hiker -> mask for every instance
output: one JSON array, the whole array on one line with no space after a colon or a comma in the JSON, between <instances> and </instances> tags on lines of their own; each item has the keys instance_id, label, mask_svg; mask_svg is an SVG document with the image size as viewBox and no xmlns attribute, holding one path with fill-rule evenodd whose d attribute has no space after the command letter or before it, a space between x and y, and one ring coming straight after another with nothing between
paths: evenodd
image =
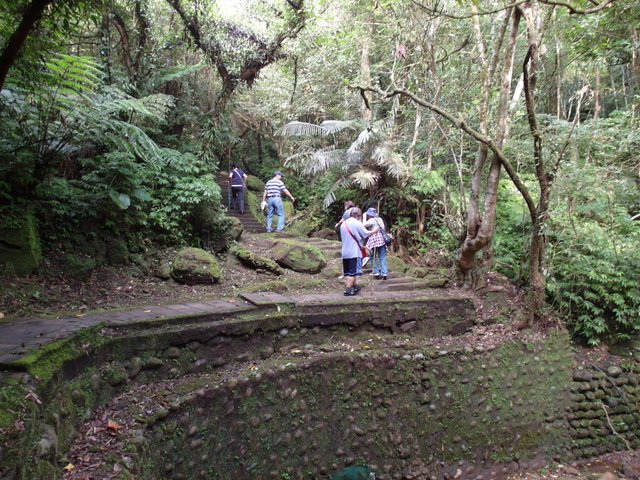
<instances>
[{"instance_id":1,"label":"hiker","mask_svg":"<svg viewBox=\"0 0 640 480\"><path fill-rule=\"evenodd\" d=\"M274 212L278 215L278 221L276 229L276 232L281 232L284 230L285 216L284 209L281 196L284 194L290 198L293 203L295 199L286 188L282 180L283 175L280 171L276 171L273 178L266 182L262 200L267 206L267 219L266 232L272 232L272 219Z\"/></svg>"},{"instance_id":2,"label":"hiker","mask_svg":"<svg viewBox=\"0 0 640 480\"><path fill-rule=\"evenodd\" d=\"M348 200L344 204L344 212L341 218L334 226L335 229L340 239L340 228L343 222L348 219L351 215L351 208L358 208L353 201ZM362 274L363 266L365 266L369 260L370 256L365 256L358 259L357 272L358 274ZM337 279L341 279L345 276L342 273Z\"/></svg>"},{"instance_id":3,"label":"hiker","mask_svg":"<svg viewBox=\"0 0 640 480\"><path fill-rule=\"evenodd\" d=\"M378 232L371 234L367 240L366 246L370 250L372 258L372 273L374 279L378 279L387 280L388 271L386 259L387 251L387 247L382 233L386 228L383 220L379 217L376 209L371 206L366 212L367 219L364 224L365 228L370 229L377 227Z\"/></svg>"},{"instance_id":4,"label":"hiker","mask_svg":"<svg viewBox=\"0 0 640 480\"><path fill-rule=\"evenodd\" d=\"M350 218L350 209L357 206L351 201L349 200L344 203L344 212L340 220L335 224L334 228L336 229L337 233L340 233L340 228L343 222L349 218Z\"/></svg>"},{"instance_id":5,"label":"hiker","mask_svg":"<svg viewBox=\"0 0 640 480\"><path fill-rule=\"evenodd\" d=\"M357 207L350 208L351 216L343 222L340 228L342 247L343 273L345 280L344 296L353 296L359 293L361 289L357 284L356 278L362 275L362 269L357 266L362 257L362 242L369 236L375 234L378 230L367 231L361 221L362 211Z\"/></svg>"},{"instance_id":6,"label":"hiker","mask_svg":"<svg viewBox=\"0 0 640 480\"><path fill-rule=\"evenodd\" d=\"M229 175L229 181L231 188L232 206L233 210L239 211L240 214L244 214L244 189L246 184L247 176L238 166L236 163L233 163L233 168Z\"/></svg>"}]
</instances>

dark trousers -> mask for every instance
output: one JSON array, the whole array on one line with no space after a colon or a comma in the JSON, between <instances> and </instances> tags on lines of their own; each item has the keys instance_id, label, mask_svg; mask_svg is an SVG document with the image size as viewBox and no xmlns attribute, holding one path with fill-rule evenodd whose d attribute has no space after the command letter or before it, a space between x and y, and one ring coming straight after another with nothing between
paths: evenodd
<instances>
[{"instance_id":1,"label":"dark trousers","mask_svg":"<svg viewBox=\"0 0 640 480\"><path fill-rule=\"evenodd\" d=\"M244 212L244 191L243 187L232 187L231 191L232 193L232 209L239 211L242 215Z\"/></svg>"}]
</instances>

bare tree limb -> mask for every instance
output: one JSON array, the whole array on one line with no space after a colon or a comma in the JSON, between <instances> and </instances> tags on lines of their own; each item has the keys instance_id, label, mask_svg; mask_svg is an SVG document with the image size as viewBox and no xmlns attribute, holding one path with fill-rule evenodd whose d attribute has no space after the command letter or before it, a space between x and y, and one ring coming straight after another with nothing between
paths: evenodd
<instances>
[{"instance_id":1,"label":"bare tree limb","mask_svg":"<svg viewBox=\"0 0 640 480\"><path fill-rule=\"evenodd\" d=\"M463 119L458 117L436 105L429 102L404 89L396 89L386 92L378 88L366 86L356 86L357 89L375 93L387 99L400 95L410 99L414 102L430 110L444 118L479 142L485 144L496 156L525 201L531 214L535 214L536 210L536 206L532 196L526 186L519 177L515 169L511 164L502 150L490 137L479 132L470 127Z\"/></svg>"},{"instance_id":2,"label":"bare tree limb","mask_svg":"<svg viewBox=\"0 0 640 480\"><path fill-rule=\"evenodd\" d=\"M488 10L479 10L473 13L462 15L457 15L447 12L443 9L440 10L436 8L430 7L417 0L412 0L412 3L423 10L435 16L441 16L458 20L471 18L475 15L489 15L513 8L521 6L529 2L529 0L524 0L505 5L499 8ZM584 9L567 2L556 0L538 0L543 4L551 6L556 6L566 8L570 14L576 14L585 15L595 13L611 6L617 0L604 0L601 4L594 0L589 1L595 6L592 8Z\"/></svg>"},{"instance_id":3,"label":"bare tree limb","mask_svg":"<svg viewBox=\"0 0 640 480\"><path fill-rule=\"evenodd\" d=\"M593 8L587 9L582 9L570 4L569 2L565 2L552 0L539 0L541 3L552 6L558 6L566 8L570 14L579 14L583 15L595 13L600 11L611 6L616 0L606 0L599 4L595 2L590 2L595 5Z\"/></svg>"}]
</instances>

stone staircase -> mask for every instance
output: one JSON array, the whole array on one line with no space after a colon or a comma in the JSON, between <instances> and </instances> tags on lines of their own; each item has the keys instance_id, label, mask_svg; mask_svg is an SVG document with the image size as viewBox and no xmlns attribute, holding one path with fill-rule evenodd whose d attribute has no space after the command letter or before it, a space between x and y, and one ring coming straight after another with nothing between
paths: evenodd
<instances>
[{"instance_id":1,"label":"stone staircase","mask_svg":"<svg viewBox=\"0 0 640 480\"><path fill-rule=\"evenodd\" d=\"M221 190L221 196L223 205L227 208L227 215L233 217L238 218L243 226L245 231L253 233L265 233L266 231L265 224L260 222L250 213L247 198L247 193L245 190L245 210L244 214L241 214L237 211L232 209L232 205L230 201L230 191L227 173L225 172L218 172L216 175L216 182L219 186Z\"/></svg>"},{"instance_id":2,"label":"stone staircase","mask_svg":"<svg viewBox=\"0 0 640 480\"><path fill-rule=\"evenodd\" d=\"M363 276L359 283L367 286L368 291L377 292L398 292L424 290L442 287L435 286L430 282L412 277L403 273L390 271L387 280L377 280L371 275L372 271L372 266L371 261L363 268ZM318 248L328 257L341 257L341 245L339 241L330 240L318 238L305 238L305 242Z\"/></svg>"},{"instance_id":3,"label":"stone staircase","mask_svg":"<svg viewBox=\"0 0 640 480\"><path fill-rule=\"evenodd\" d=\"M387 280L376 280L370 275L372 271L372 265L370 261L363 269L363 276L360 283L367 286L368 290L372 292L398 292L424 290L434 288L431 283L399 272L390 271ZM223 204L228 208L227 215L238 218L242 224L246 232L255 233L266 233L265 224L258 221L249 211L247 199L245 195L245 213L241 215L240 213L232 209L229 203L229 186L226 172L217 172L216 181L220 187ZM327 258L341 258L341 245L339 241L312 237L304 238L285 232L280 237L300 241L319 248Z\"/></svg>"}]
</instances>

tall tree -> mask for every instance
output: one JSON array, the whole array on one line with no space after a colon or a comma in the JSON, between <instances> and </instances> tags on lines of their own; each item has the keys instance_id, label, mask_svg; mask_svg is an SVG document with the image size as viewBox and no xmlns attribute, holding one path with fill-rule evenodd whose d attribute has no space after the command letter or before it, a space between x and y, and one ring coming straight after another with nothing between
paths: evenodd
<instances>
[{"instance_id":1,"label":"tall tree","mask_svg":"<svg viewBox=\"0 0 640 480\"><path fill-rule=\"evenodd\" d=\"M264 38L250 30L215 19L196 1L190 10L182 0L166 0L179 15L195 44L208 58L219 74L223 86L217 96L212 114L215 121L220 118L229 99L241 83L251 86L263 68L284 57L282 49L285 41L296 37L305 26L306 14L304 0L286 0L287 10L277 12L277 16L288 19L282 29L274 34L272 38ZM250 51L244 56L237 45L241 43ZM231 51L231 56L225 52ZM206 28L202 25L206 23Z\"/></svg>"},{"instance_id":2,"label":"tall tree","mask_svg":"<svg viewBox=\"0 0 640 480\"><path fill-rule=\"evenodd\" d=\"M0 57L0 90L3 87L9 70L16 60L29 34L35 27L44 14L46 9L55 0L32 0L24 9L19 23L4 45Z\"/></svg>"},{"instance_id":3,"label":"tall tree","mask_svg":"<svg viewBox=\"0 0 640 480\"><path fill-rule=\"evenodd\" d=\"M70 0L66 1L46 0L33 0L26 2L19 0L11 0L3 8L8 15L14 15L18 20L17 25L2 44L0 56L0 90L4 85L9 71L18 59L23 51L29 36L44 19L50 19L54 23L50 27L54 31L70 26L71 20L82 21L86 18L85 13L94 14L98 9L101 0Z\"/></svg>"}]
</instances>

